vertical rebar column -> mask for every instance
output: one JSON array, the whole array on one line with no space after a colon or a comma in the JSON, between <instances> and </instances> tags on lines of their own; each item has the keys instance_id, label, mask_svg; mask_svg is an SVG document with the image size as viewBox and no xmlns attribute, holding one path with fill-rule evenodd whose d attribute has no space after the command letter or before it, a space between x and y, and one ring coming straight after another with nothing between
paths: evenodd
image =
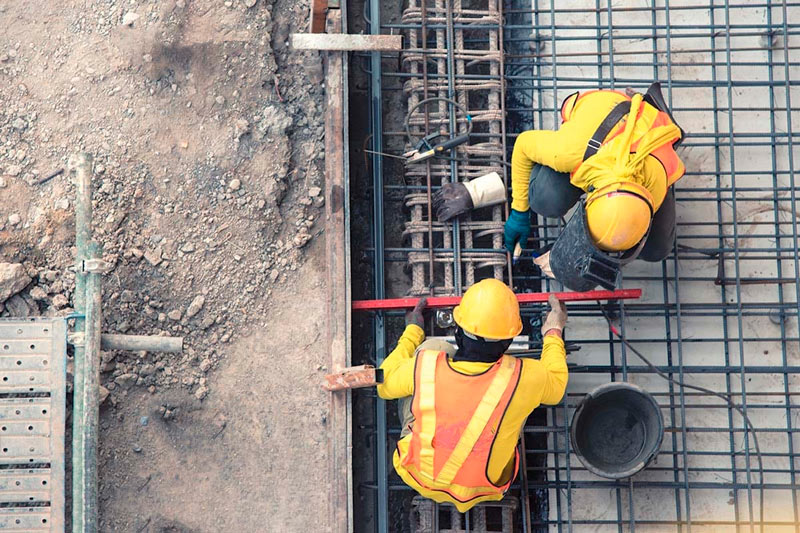
<instances>
[{"instance_id":1,"label":"vertical rebar column","mask_svg":"<svg viewBox=\"0 0 800 533\"><path fill-rule=\"evenodd\" d=\"M85 324L84 316L86 311L85 301L87 277L83 269L84 262L89 256L89 244L91 233L92 209L92 192L91 187L92 159L89 154L81 153L71 157L69 163L70 172L74 174L76 189L76 244L77 252L75 265L76 285L74 296L74 309L79 316L75 319L75 332L84 332ZM85 388L84 372L85 364L85 341L78 341L74 347L74 361L72 467L73 531L80 532L87 531L87 520L84 488L86 483L85 474L84 451L86 447L86 438L82 424L85 406L82 400Z\"/></svg>"},{"instance_id":2,"label":"vertical rebar column","mask_svg":"<svg viewBox=\"0 0 800 533\"><path fill-rule=\"evenodd\" d=\"M456 91L452 97L470 113L468 91L465 87L469 86L466 74L465 58L468 53L464 36L464 28L467 24L467 18L462 12L462 0L453 0L452 14L450 16L450 23L453 27L453 49L450 53L454 56L454 61L449 68L455 68L454 82L451 91ZM457 171L453 173L452 182L465 181L469 172L470 159L469 151L457 146L452 152L452 157L463 160L464 164L458 168L453 164ZM462 262L464 274L463 284L468 287L475 283L475 265L472 261ZM473 234L471 229L464 229L462 248L473 249ZM466 123L460 125L454 115L451 121L455 123L459 134L465 133L468 127ZM472 218L468 212L465 218L467 228ZM454 249L454 258L458 256L458 251ZM458 28L454 28L458 22Z\"/></svg>"},{"instance_id":3,"label":"vertical rebar column","mask_svg":"<svg viewBox=\"0 0 800 533\"><path fill-rule=\"evenodd\" d=\"M501 67L503 51L501 40L501 31L503 20L501 14L501 8L499 0L490 0L487 5L490 16L497 17L498 23L497 30L490 30L488 48L490 53L497 53L498 59L489 59L490 75L499 81L500 87L498 91L490 91L488 97L488 106L490 111L500 113L500 120L493 120L490 124L490 140L494 143L499 138L502 151L501 160L505 163L506 156L504 127L505 115L502 111L504 107L504 93L503 88L504 84L503 73ZM504 220L502 214L505 205L492 207L492 221L500 223ZM493 248L503 249L503 239L501 233L495 233L492 239ZM493 269L493 276L497 279L503 279L505 268L497 264ZM509 255L509 262L506 266L509 274L509 281L511 281L511 268ZM504 178L504 183L507 183L505 177L506 173L505 164L500 173Z\"/></svg>"},{"instance_id":4,"label":"vertical rebar column","mask_svg":"<svg viewBox=\"0 0 800 533\"><path fill-rule=\"evenodd\" d=\"M376 51L370 54L370 118L372 126L372 162L373 198L374 298L380 299L385 297L384 256L384 231L383 162L382 158L383 144L381 53ZM376 401L376 424L377 428L376 449L377 515L377 527L379 533L388 533L387 426L385 401L378 397ZM378 366L386 356L385 319L383 312L376 312L374 321L375 359ZM370 0L369 5L370 21L369 28L372 35L380 35L380 1Z\"/></svg>"},{"instance_id":5,"label":"vertical rebar column","mask_svg":"<svg viewBox=\"0 0 800 533\"><path fill-rule=\"evenodd\" d=\"M436 62L437 68L436 78L439 98L451 98L446 88L447 84L443 80L448 80L448 67L445 54L439 52L447 50L447 44L445 31L439 23L435 31L436 39L437 58ZM454 294L455 277L454 268L454 261L449 261L444 264L444 285L446 294ZM445 134L444 117L448 116L447 104L440 99L438 114L440 131ZM455 233L444 230L443 235L443 247L449 249L454 247L453 237ZM445 0L435 0L435 13L437 17L446 12L447 8ZM441 184L458 179L451 175L447 180L447 171L444 170ZM445 255L450 257L449 253Z\"/></svg>"},{"instance_id":6,"label":"vertical rebar column","mask_svg":"<svg viewBox=\"0 0 800 533\"><path fill-rule=\"evenodd\" d=\"M447 58L446 65L448 98L452 99L456 97L456 92L454 52L455 42L454 31L453 0L445 0L446 26L446 44ZM462 291L461 258L460 223L457 217L452 220L454 282L455 294L460 295ZM449 132L457 132L456 107L449 102L447 106L449 122ZM450 182L458 182L458 164L454 156L450 160Z\"/></svg>"},{"instance_id":7,"label":"vertical rebar column","mask_svg":"<svg viewBox=\"0 0 800 533\"><path fill-rule=\"evenodd\" d=\"M425 57L425 44L423 40L419 52L422 61L409 61L409 71L414 75L413 79L415 82L420 72L420 68L424 67ZM419 291L420 281L426 277L423 263L412 263L412 278L414 287ZM423 222L423 206L417 202L410 209L411 225L415 226ZM410 237L412 249L423 249L424 239L422 232L414 231ZM415 107L420 101L418 90L413 89L409 91L408 104L409 109ZM412 27L409 31L409 46L412 50L418 47L418 30ZM410 0L407 10L413 12L417 6L415 0ZM432 275L429 275L428 285L433 286ZM431 217L431 206L428 204L428 216ZM420 136L421 138L428 134L424 129ZM427 103L424 110L427 123ZM417 128L410 127L414 133L418 133ZM417 185L418 181L415 177L412 184ZM409 151L414 146L408 146ZM429 243L429 251L431 244ZM432 264L429 269L432 269Z\"/></svg>"}]
</instances>

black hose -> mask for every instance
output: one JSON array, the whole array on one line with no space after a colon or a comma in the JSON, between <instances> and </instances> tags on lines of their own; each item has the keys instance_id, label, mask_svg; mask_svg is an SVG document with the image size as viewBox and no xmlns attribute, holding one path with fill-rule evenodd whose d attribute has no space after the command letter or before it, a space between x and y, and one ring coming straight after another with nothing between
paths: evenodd
<instances>
[{"instance_id":1,"label":"black hose","mask_svg":"<svg viewBox=\"0 0 800 533\"><path fill-rule=\"evenodd\" d=\"M411 144L413 145L414 137L411 133L410 128L410 121L412 114L421 106L436 101L441 101L446 102L458 108L466 117L468 128L466 134L470 135L473 129L472 118L467 109L456 101L445 97L432 97L422 100L410 108L404 120L405 131ZM449 132L452 137L456 136L458 132ZM428 133L429 132L424 132L423 139Z\"/></svg>"}]
</instances>

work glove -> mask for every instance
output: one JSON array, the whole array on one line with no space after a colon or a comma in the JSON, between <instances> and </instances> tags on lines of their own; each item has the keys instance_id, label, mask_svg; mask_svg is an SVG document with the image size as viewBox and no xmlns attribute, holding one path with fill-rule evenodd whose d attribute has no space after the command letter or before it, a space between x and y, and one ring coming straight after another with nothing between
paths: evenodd
<instances>
[{"instance_id":1,"label":"work glove","mask_svg":"<svg viewBox=\"0 0 800 533\"><path fill-rule=\"evenodd\" d=\"M565 304L556 298L555 294L550 294L548 300L551 310L549 311L541 329L541 332L543 336L550 330L557 329L560 334L563 330L567 320L567 312Z\"/></svg>"},{"instance_id":2,"label":"work glove","mask_svg":"<svg viewBox=\"0 0 800 533\"><path fill-rule=\"evenodd\" d=\"M433 195L433 205L437 217L440 222L444 222L470 210L474 207L472 199L465 185L460 183L446 183Z\"/></svg>"},{"instance_id":3,"label":"work glove","mask_svg":"<svg viewBox=\"0 0 800 533\"><path fill-rule=\"evenodd\" d=\"M533 262L537 265L545 276L555 279L555 277L552 271L550 264L550 250L544 254L538 257L534 258Z\"/></svg>"},{"instance_id":4,"label":"work glove","mask_svg":"<svg viewBox=\"0 0 800 533\"><path fill-rule=\"evenodd\" d=\"M416 305L412 310L406 313L405 318L405 325L408 326L412 324L424 329L424 318L423 313L427 305L427 298L421 298Z\"/></svg>"},{"instance_id":5,"label":"work glove","mask_svg":"<svg viewBox=\"0 0 800 533\"><path fill-rule=\"evenodd\" d=\"M506 188L499 174L493 172L467 182L446 183L434 194L433 203L439 222L445 222L472 209L502 203L506 200Z\"/></svg>"},{"instance_id":6,"label":"work glove","mask_svg":"<svg viewBox=\"0 0 800 533\"><path fill-rule=\"evenodd\" d=\"M504 238L506 249L513 254L516 243L519 242L521 247L526 245L531 228L530 213L514 210L512 209L504 227Z\"/></svg>"}]
</instances>

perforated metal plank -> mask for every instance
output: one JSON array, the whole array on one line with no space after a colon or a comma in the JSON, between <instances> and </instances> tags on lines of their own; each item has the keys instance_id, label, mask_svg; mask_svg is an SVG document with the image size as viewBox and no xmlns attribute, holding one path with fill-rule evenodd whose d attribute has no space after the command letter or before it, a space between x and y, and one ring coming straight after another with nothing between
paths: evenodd
<instances>
[{"instance_id":1,"label":"perforated metal plank","mask_svg":"<svg viewBox=\"0 0 800 533\"><path fill-rule=\"evenodd\" d=\"M22 502L45 502L50 500L50 489L51 481L50 469L16 469L0 471L0 493L2 494L3 502L15 503Z\"/></svg>"},{"instance_id":2,"label":"perforated metal plank","mask_svg":"<svg viewBox=\"0 0 800 533\"><path fill-rule=\"evenodd\" d=\"M63 522L61 527L57 528L51 521L51 513L52 509L49 507L23 507L4 509L0 513L0 530L5 531L22 531L26 532L37 531L63 531Z\"/></svg>"},{"instance_id":3,"label":"perforated metal plank","mask_svg":"<svg viewBox=\"0 0 800 533\"><path fill-rule=\"evenodd\" d=\"M0 507L0 531L45 531L60 532L64 530L65 489L64 484L65 393L66 383L65 363L66 359L66 323L64 319L0 320Z\"/></svg>"}]
</instances>

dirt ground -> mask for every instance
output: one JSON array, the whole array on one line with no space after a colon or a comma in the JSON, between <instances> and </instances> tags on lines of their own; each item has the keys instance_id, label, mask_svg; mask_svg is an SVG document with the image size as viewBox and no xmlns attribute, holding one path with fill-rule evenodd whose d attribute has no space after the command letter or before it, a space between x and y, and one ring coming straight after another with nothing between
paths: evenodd
<instances>
[{"instance_id":1,"label":"dirt ground","mask_svg":"<svg viewBox=\"0 0 800 533\"><path fill-rule=\"evenodd\" d=\"M306 29L307 5L296 0L46 1L0 3L0 239L0 263L22 263L13 294L0 300L0 317L70 314L74 287L74 189L67 171L46 179L67 166L69 155L81 149L95 156L94 235L113 268L104 281L104 332L184 336L184 354L104 352L101 382L109 394L101 409L101 530L145 532L180 531L324 531L327 517L325 478L327 397L317 388L327 357L323 344L324 244L320 221L323 202L323 72L319 55L288 50L288 34Z\"/></svg>"}]
</instances>

